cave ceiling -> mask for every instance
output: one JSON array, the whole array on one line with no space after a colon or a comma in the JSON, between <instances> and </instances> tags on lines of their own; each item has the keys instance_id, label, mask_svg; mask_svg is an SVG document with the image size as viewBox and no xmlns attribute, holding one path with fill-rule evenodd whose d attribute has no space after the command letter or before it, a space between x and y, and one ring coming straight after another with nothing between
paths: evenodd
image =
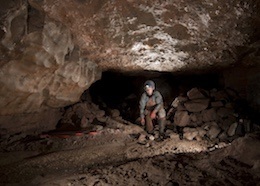
<instances>
[{"instance_id":1,"label":"cave ceiling","mask_svg":"<svg viewBox=\"0 0 260 186\"><path fill-rule=\"evenodd\" d=\"M125 72L144 71L168 72L172 73L228 67L242 61L248 66L259 62L259 1L248 0L244 1L234 0L230 1L218 0L164 0L142 0L74 0L16 0L10 1L2 0L1 12L0 49L1 54L0 63L0 99L1 115L29 112L33 112L48 108L59 108L77 102L83 92L101 77L102 72L112 70Z\"/></svg>"}]
</instances>

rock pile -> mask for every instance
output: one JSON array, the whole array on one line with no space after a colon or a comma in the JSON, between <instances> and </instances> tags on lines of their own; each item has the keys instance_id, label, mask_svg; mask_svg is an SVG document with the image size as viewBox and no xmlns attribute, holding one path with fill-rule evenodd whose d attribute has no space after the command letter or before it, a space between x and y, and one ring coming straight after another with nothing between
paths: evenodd
<instances>
[{"instance_id":1,"label":"rock pile","mask_svg":"<svg viewBox=\"0 0 260 186\"><path fill-rule=\"evenodd\" d=\"M199 141L206 137L212 140L225 140L233 137L237 134L241 134L244 132L250 132L250 121L240 118L238 114L234 111L234 102L238 97L237 93L230 89L221 90L213 89L209 91L197 88L193 88L184 96L179 96L172 102L170 110L167 115L168 117L173 116L170 120L175 123L174 125L183 128L183 138L190 140L195 139Z\"/></svg>"},{"instance_id":2,"label":"rock pile","mask_svg":"<svg viewBox=\"0 0 260 186\"><path fill-rule=\"evenodd\" d=\"M82 102L75 104L67 109L64 113L64 114L60 123L60 127L63 129L71 128L72 129L84 129L90 127L91 125L92 124L96 122L103 123L106 121L105 111L99 109L98 105L95 104L90 102Z\"/></svg>"}]
</instances>

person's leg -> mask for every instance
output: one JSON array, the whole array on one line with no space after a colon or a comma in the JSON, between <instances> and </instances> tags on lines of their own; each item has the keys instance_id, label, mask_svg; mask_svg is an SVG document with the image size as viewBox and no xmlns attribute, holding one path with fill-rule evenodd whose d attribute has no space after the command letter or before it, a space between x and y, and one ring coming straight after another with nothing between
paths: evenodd
<instances>
[{"instance_id":1,"label":"person's leg","mask_svg":"<svg viewBox=\"0 0 260 186\"><path fill-rule=\"evenodd\" d=\"M150 114L148 114L145 116L146 130L148 133L152 133L153 131L153 124L152 120L150 116Z\"/></svg>"},{"instance_id":2,"label":"person's leg","mask_svg":"<svg viewBox=\"0 0 260 186\"><path fill-rule=\"evenodd\" d=\"M163 135L165 131L166 116L166 113L165 108L164 110L163 108L159 110L158 115L159 119L158 117L159 131L160 135Z\"/></svg>"},{"instance_id":3,"label":"person's leg","mask_svg":"<svg viewBox=\"0 0 260 186\"><path fill-rule=\"evenodd\" d=\"M158 121L159 127L159 131L160 135L164 134L165 132L165 118L159 118Z\"/></svg>"}]
</instances>

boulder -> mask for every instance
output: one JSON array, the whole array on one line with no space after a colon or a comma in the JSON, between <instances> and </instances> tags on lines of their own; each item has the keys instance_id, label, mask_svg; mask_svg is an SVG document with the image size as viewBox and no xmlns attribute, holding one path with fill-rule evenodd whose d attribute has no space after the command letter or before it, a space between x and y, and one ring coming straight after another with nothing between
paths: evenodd
<instances>
[{"instance_id":1,"label":"boulder","mask_svg":"<svg viewBox=\"0 0 260 186\"><path fill-rule=\"evenodd\" d=\"M184 103L185 108L190 112L199 112L204 110L208 107L209 103L209 99L195 99L197 100L192 100Z\"/></svg>"},{"instance_id":2,"label":"boulder","mask_svg":"<svg viewBox=\"0 0 260 186\"><path fill-rule=\"evenodd\" d=\"M190 117L191 121L196 123L198 120L197 116L195 116L197 115L193 113L189 115L191 116Z\"/></svg>"},{"instance_id":3,"label":"boulder","mask_svg":"<svg viewBox=\"0 0 260 186\"><path fill-rule=\"evenodd\" d=\"M182 127L186 126L190 124L190 117L187 111L177 111L174 116L174 121L175 125Z\"/></svg>"},{"instance_id":4,"label":"boulder","mask_svg":"<svg viewBox=\"0 0 260 186\"><path fill-rule=\"evenodd\" d=\"M89 121L88 120L84 115L81 120L80 126L81 128L85 128L89 125Z\"/></svg>"},{"instance_id":5,"label":"boulder","mask_svg":"<svg viewBox=\"0 0 260 186\"><path fill-rule=\"evenodd\" d=\"M231 115L229 116L221 122L220 121L219 126L225 131L227 131L229 129L230 125L234 123L235 121L236 123L236 118L233 116Z\"/></svg>"},{"instance_id":6,"label":"boulder","mask_svg":"<svg viewBox=\"0 0 260 186\"><path fill-rule=\"evenodd\" d=\"M171 139L179 139L179 134L172 132L174 133L170 133L169 136Z\"/></svg>"},{"instance_id":7,"label":"boulder","mask_svg":"<svg viewBox=\"0 0 260 186\"><path fill-rule=\"evenodd\" d=\"M215 109L213 108L210 109L202 111L202 119L204 122L215 121L219 118L218 117Z\"/></svg>"},{"instance_id":8,"label":"boulder","mask_svg":"<svg viewBox=\"0 0 260 186\"><path fill-rule=\"evenodd\" d=\"M228 137L226 132L224 131L220 133L218 137L220 140L226 140L227 138Z\"/></svg>"},{"instance_id":9,"label":"boulder","mask_svg":"<svg viewBox=\"0 0 260 186\"><path fill-rule=\"evenodd\" d=\"M138 137L138 142L142 142L141 143L145 141L146 141L146 135L144 134L140 134L139 139Z\"/></svg>"},{"instance_id":10,"label":"boulder","mask_svg":"<svg viewBox=\"0 0 260 186\"><path fill-rule=\"evenodd\" d=\"M213 126L217 126L218 128L218 124L215 122L206 122L208 123L204 123L201 127L202 128L206 130L206 131L211 130L209 129Z\"/></svg>"},{"instance_id":11,"label":"boulder","mask_svg":"<svg viewBox=\"0 0 260 186\"><path fill-rule=\"evenodd\" d=\"M188 98L192 100L197 99L201 99L206 98L204 94L201 92L203 91L201 91L197 88L192 88L191 90L187 92L187 94Z\"/></svg>"},{"instance_id":12,"label":"boulder","mask_svg":"<svg viewBox=\"0 0 260 186\"><path fill-rule=\"evenodd\" d=\"M189 128L187 127L183 129L183 138L189 140L193 140L197 135L198 137L198 130L197 132L196 128Z\"/></svg>"},{"instance_id":13,"label":"boulder","mask_svg":"<svg viewBox=\"0 0 260 186\"><path fill-rule=\"evenodd\" d=\"M214 139L218 136L221 131L221 130L218 126L214 125L212 125L207 133L207 135L210 139Z\"/></svg>"},{"instance_id":14,"label":"boulder","mask_svg":"<svg viewBox=\"0 0 260 186\"><path fill-rule=\"evenodd\" d=\"M176 108L182 103L188 100L188 98L183 96L179 96L175 98L171 105L172 107Z\"/></svg>"},{"instance_id":15,"label":"boulder","mask_svg":"<svg viewBox=\"0 0 260 186\"><path fill-rule=\"evenodd\" d=\"M227 132L228 136L234 136L235 135L238 124L237 122L236 122L232 124L229 128Z\"/></svg>"},{"instance_id":16,"label":"boulder","mask_svg":"<svg viewBox=\"0 0 260 186\"><path fill-rule=\"evenodd\" d=\"M196 116L197 122L196 120L197 125L201 125L203 122L203 118L201 113L192 113Z\"/></svg>"},{"instance_id":17,"label":"boulder","mask_svg":"<svg viewBox=\"0 0 260 186\"><path fill-rule=\"evenodd\" d=\"M198 133L198 134L200 137L204 137L207 132L207 131L200 127L195 128L197 129Z\"/></svg>"},{"instance_id":18,"label":"boulder","mask_svg":"<svg viewBox=\"0 0 260 186\"><path fill-rule=\"evenodd\" d=\"M203 140L201 136L198 135L195 137L196 141L202 141Z\"/></svg>"},{"instance_id":19,"label":"boulder","mask_svg":"<svg viewBox=\"0 0 260 186\"><path fill-rule=\"evenodd\" d=\"M111 117L114 118L118 118L120 115L120 111L116 109L112 109L114 110L111 110Z\"/></svg>"},{"instance_id":20,"label":"boulder","mask_svg":"<svg viewBox=\"0 0 260 186\"><path fill-rule=\"evenodd\" d=\"M177 108L178 111L186 111L187 110L183 104L179 104Z\"/></svg>"},{"instance_id":21,"label":"boulder","mask_svg":"<svg viewBox=\"0 0 260 186\"><path fill-rule=\"evenodd\" d=\"M108 119L109 118L105 116L103 117L98 117L97 120L102 123L105 123Z\"/></svg>"},{"instance_id":22,"label":"boulder","mask_svg":"<svg viewBox=\"0 0 260 186\"><path fill-rule=\"evenodd\" d=\"M104 110L100 110L96 112L96 117L98 118L106 116L105 115L105 111Z\"/></svg>"}]
</instances>

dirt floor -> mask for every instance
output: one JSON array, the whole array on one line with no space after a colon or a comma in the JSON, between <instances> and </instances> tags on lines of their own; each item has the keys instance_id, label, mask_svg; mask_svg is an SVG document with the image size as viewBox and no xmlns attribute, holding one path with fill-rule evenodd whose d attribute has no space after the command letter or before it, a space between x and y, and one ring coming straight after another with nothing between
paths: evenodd
<instances>
[{"instance_id":1,"label":"dirt floor","mask_svg":"<svg viewBox=\"0 0 260 186\"><path fill-rule=\"evenodd\" d=\"M247 134L243 137L239 137L229 142L215 142L207 140L198 141L194 140L190 141L180 138L179 134L172 132L169 133L168 138L161 140L145 133L143 129L137 125L132 124L128 122L120 122L109 118L106 127L100 127L91 132L57 133L51 133L32 136L10 136L1 140L0 167L0 179L1 185L59 185L63 186L80 185L96 186L109 185L164 185L168 186L187 185L260 185L260 136L258 132Z\"/></svg>"}]
</instances>

